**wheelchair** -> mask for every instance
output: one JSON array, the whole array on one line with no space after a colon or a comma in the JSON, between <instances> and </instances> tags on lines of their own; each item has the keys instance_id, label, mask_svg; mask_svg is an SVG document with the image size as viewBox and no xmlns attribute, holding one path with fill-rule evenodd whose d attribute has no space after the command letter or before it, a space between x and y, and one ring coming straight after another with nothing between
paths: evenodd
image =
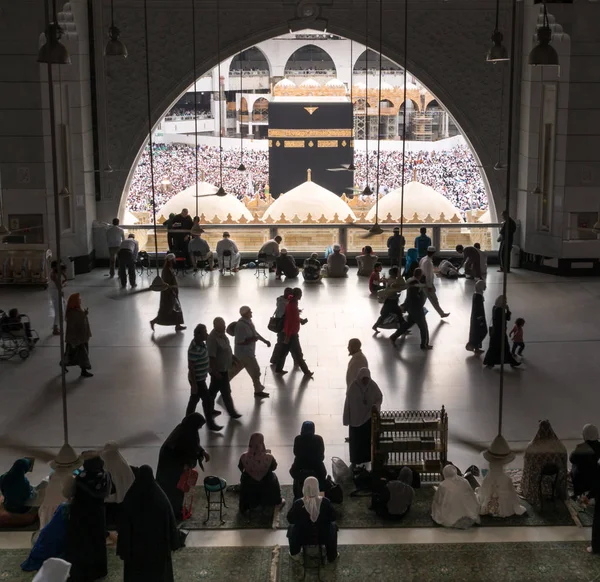
<instances>
[{"instance_id":1,"label":"wheelchair","mask_svg":"<svg viewBox=\"0 0 600 582\"><path fill-rule=\"evenodd\" d=\"M39 340L39 336L37 332L31 328L31 324L28 316L24 314L19 314L15 317L11 317L4 311L0 309L0 360L8 360L18 354L20 358L24 360L28 358L35 345Z\"/></svg>"}]
</instances>

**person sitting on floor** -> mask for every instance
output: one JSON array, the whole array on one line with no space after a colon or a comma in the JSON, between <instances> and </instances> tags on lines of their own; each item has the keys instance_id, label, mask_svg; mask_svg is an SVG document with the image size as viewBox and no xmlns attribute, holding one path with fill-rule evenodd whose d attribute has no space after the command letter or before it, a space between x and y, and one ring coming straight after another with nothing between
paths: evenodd
<instances>
[{"instance_id":1,"label":"person sitting on floor","mask_svg":"<svg viewBox=\"0 0 600 582\"><path fill-rule=\"evenodd\" d=\"M364 277L370 277L378 258L377 255L373 254L373 250L371 246L367 245L362 250L363 254L356 257L358 268L357 275Z\"/></svg>"},{"instance_id":2,"label":"person sitting on floor","mask_svg":"<svg viewBox=\"0 0 600 582\"><path fill-rule=\"evenodd\" d=\"M324 275L330 278L342 278L347 276L348 269L346 256L341 251L341 246L338 244L334 244L332 253L327 256L327 263L323 268Z\"/></svg>"},{"instance_id":3,"label":"person sitting on floor","mask_svg":"<svg viewBox=\"0 0 600 582\"><path fill-rule=\"evenodd\" d=\"M27 513L31 508L30 501L36 497L36 493L25 474L30 471L32 466L32 461L27 458L21 458L14 462L9 471L0 476L0 491L3 497L3 507L7 512L18 514Z\"/></svg>"},{"instance_id":4,"label":"person sitting on floor","mask_svg":"<svg viewBox=\"0 0 600 582\"><path fill-rule=\"evenodd\" d=\"M372 295L377 293L379 291L385 289L386 285L386 278L381 276L382 267L382 263L375 263L373 270L369 278L368 287L369 285L369 290Z\"/></svg>"},{"instance_id":5,"label":"person sitting on floor","mask_svg":"<svg viewBox=\"0 0 600 582\"><path fill-rule=\"evenodd\" d=\"M381 486L378 491L374 492L372 498L372 508L378 516L391 520L399 520L403 518L409 510L415 495L412 485L413 481L413 471L408 467L403 467L400 472L397 480L381 480Z\"/></svg>"},{"instance_id":6,"label":"person sitting on floor","mask_svg":"<svg viewBox=\"0 0 600 582\"><path fill-rule=\"evenodd\" d=\"M440 275L445 277L449 279L457 279L460 275L458 270L453 263L445 259L440 262L439 271Z\"/></svg>"},{"instance_id":7,"label":"person sitting on floor","mask_svg":"<svg viewBox=\"0 0 600 582\"><path fill-rule=\"evenodd\" d=\"M541 501L540 494L543 493L540 481L545 467L555 467L558 471L556 484L553 491L559 499L566 499L567 493L567 451L565 446L559 439L553 430L548 420L542 420L539 424L539 429L533 440L529 443L525 450L521 483L521 494L531 505L538 505Z\"/></svg>"},{"instance_id":8,"label":"person sitting on floor","mask_svg":"<svg viewBox=\"0 0 600 582\"><path fill-rule=\"evenodd\" d=\"M275 506L284 503L278 479L274 472L278 466L274 457L265 447L263 433L253 433L249 442L248 450L240 456L238 467L241 471L239 509L241 513L259 506L264 507Z\"/></svg>"},{"instance_id":9,"label":"person sitting on floor","mask_svg":"<svg viewBox=\"0 0 600 582\"><path fill-rule=\"evenodd\" d=\"M280 253L275 262L276 266L276 279L280 280L283 274L288 279L297 278L299 271L293 256L289 254L286 248L281 248Z\"/></svg>"},{"instance_id":10,"label":"person sitting on floor","mask_svg":"<svg viewBox=\"0 0 600 582\"><path fill-rule=\"evenodd\" d=\"M299 560L303 545L325 545L328 563L334 562L338 558L337 545L337 529L335 512L329 500L320 494L319 481L313 477L308 477L304 482L302 490L303 496L294 502L286 517L290 525L287 534L289 542L289 551L292 559Z\"/></svg>"},{"instance_id":11,"label":"person sitting on floor","mask_svg":"<svg viewBox=\"0 0 600 582\"><path fill-rule=\"evenodd\" d=\"M590 424L586 424L583 428L582 434L584 442L578 444L570 455L569 460L572 465L571 470L574 497L585 495L590 499L593 495L593 490L597 487L597 483L600 478L600 468L598 464L600 460L600 437L598 429L595 425Z\"/></svg>"},{"instance_id":12,"label":"person sitting on floor","mask_svg":"<svg viewBox=\"0 0 600 582\"><path fill-rule=\"evenodd\" d=\"M437 523L445 527L464 529L480 523L479 508L479 503L475 492L467 479L459 475L457 469L454 465L448 464L442 471L444 479L437 488L433 500L431 517Z\"/></svg>"},{"instance_id":13,"label":"person sitting on floor","mask_svg":"<svg viewBox=\"0 0 600 582\"><path fill-rule=\"evenodd\" d=\"M324 451L325 451L323 439L320 435L315 434L315 426L313 422L309 421L305 421L302 426L300 435L295 437L293 451L295 458L292 466L290 470L290 474L294 480L293 485L294 499L301 497L302 485L307 477L312 476L318 478L320 489L324 490L327 473L324 463Z\"/></svg>"},{"instance_id":14,"label":"person sitting on floor","mask_svg":"<svg viewBox=\"0 0 600 582\"><path fill-rule=\"evenodd\" d=\"M321 274L321 264L318 258L318 253L312 253L310 257L304 261L302 274L305 282L315 283L320 281L322 277Z\"/></svg>"}]
</instances>

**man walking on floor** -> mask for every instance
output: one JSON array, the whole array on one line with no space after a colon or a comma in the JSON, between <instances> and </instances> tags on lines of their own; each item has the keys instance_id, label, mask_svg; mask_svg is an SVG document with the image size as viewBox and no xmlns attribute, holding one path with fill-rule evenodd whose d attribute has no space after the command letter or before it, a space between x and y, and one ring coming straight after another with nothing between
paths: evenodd
<instances>
[{"instance_id":1,"label":"man walking on floor","mask_svg":"<svg viewBox=\"0 0 600 582\"><path fill-rule=\"evenodd\" d=\"M209 429L215 431L220 431L223 427L216 424L214 418L217 414L214 409L214 398L210 393L206 384L206 380L209 369L209 353L206 345L206 341L208 336L206 326L202 324L198 324L194 330L194 337L188 349L188 379L190 384L191 392L186 411L186 417L195 412L198 401L202 400L204 415Z\"/></svg>"},{"instance_id":2,"label":"man walking on floor","mask_svg":"<svg viewBox=\"0 0 600 582\"><path fill-rule=\"evenodd\" d=\"M226 409L231 418L238 419L242 416L236 411L231 393L229 373L233 363L237 359L233 355L229 339L226 334L226 324L222 317L216 317L213 322L213 329L208 336L207 345L210 364L209 371L211 379L209 389L210 395L214 400L220 392Z\"/></svg>"},{"instance_id":3,"label":"man walking on floor","mask_svg":"<svg viewBox=\"0 0 600 582\"><path fill-rule=\"evenodd\" d=\"M443 311L439 304L434 283L434 267L432 259L436 252L436 248L430 245L427 249L427 255L420 260L419 266L425 278L426 292L427 297L433 308L437 311L441 318L447 318L450 314Z\"/></svg>"},{"instance_id":4,"label":"man walking on floor","mask_svg":"<svg viewBox=\"0 0 600 582\"><path fill-rule=\"evenodd\" d=\"M241 317L237 322L235 328L235 342L234 353L237 359L229 375L231 381L242 369L246 370L252 379L254 387L254 396L257 398L268 398L270 394L265 391L265 387L261 382L261 370L255 355L257 341L261 341L270 347L271 343L265 339L257 332L252 319L252 309L248 306L242 306L239 311Z\"/></svg>"},{"instance_id":5,"label":"man walking on floor","mask_svg":"<svg viewBox=\"0 0 600 582\"><path fill-rule=\"evenodd\" d=\"M288 353L292 353L294 360L300 367L306 377L312 378L314 374L308 367L304 359L302 350L299 339L300 326L306 324L308 320L300 318L300 311L298 305L299 300L302 298L302 290L294 287L292 295L288 299L288 303L285 310L284 325L285 340L275 371L278 374L283 375L287 373L283 368Z\"/></svg>"},{"instance_id":6,"label":"man walking on floor","mask_svg":"<svg viewBox=\"0 0 600 582\"><path fill-rule=\"evenodd\" d=\"M115 217L112 221L112 226L109 227L106 232L107 243L109 252L109 272L110 278L114 278L117 258L121 243L125 240L125 234L123 229L119 225L119 219Z\"/></svg>"}]
</instances>

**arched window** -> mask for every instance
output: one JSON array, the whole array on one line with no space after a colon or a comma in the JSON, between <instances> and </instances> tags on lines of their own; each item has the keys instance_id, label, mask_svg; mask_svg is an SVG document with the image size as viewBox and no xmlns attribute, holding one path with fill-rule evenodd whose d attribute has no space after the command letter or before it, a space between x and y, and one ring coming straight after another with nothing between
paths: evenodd
<instances>
[{"instance_id":1,"label":"arched window","mask_svg":"<svg viewBox=\"0 0 600 582\"><path fill-rule=\"evenodd\" d=\"M369 71L379 70L379 54L371 49L367 49L358 58L354 66L354 73L364 73L367 68ZM382 59L381 67L382 71L401 71L402 67L392 61L384 56Z\"/></svg>"},{"instance_id":2,"label":"arched window","mask_svg":"<svg viewBox=\"0 0 600 582\"><path fill-rule=\"evenodd\" d=\"M382 99L384 100L380 101L380 106L382 109L386 109L391 108L394 106L392 102L391 101L387 99Z\"/></svg>"},{"instance_id":3,"label":"arched window","mask_svg":"<svg viewBox=\"0 0 600 582\"><path fill-rule=\"evenodd\" d=\"M240 103L240 110L242 114L247 114L248 112L248 105L247 101L245 97L242 97Z\"/></svg>"},{"instance_id":4,"label":"arched window","mask_svg":"<svg viewBox=\"0 0 600 582\"><path fill-rule=\"evenodd\" d=\"M433 99L435 100L430 101L427 106L426 109L427 112L438 112L442 111L442 109L437 101L438 100Z\"/></svg>"},{"instance_id":5,"label":"arched window","mask_svg":"<svg viewBox=\"0 0 600 582\"><path fill-rule=\"evenodd\" d=\"M269 103L267 99L263 98L260 98L254 103L253 108L252 118L254 122L262 121L268 121L268 107Z\"/></svg>"},{"instance_id":6,"label":"arched window","mask_svg":"<svg viewBox=\"0 0 600 582\"><path fill-rule=\"evenodd\" d=\"M366 99L360 98L355 101L354 106L354 110L357 111L365 111L365 106L370 108L370 104L365 100Z\"/></svg>"},{"instance_id":7,"label":"arched window","mask_svg":"<svg viewBox=\"0 0 600 582\"><path fill-rule=\"evenodd\" d=\"M294 52L287 61L284 72L285 77L304 75L308 76L313 75L327 75L335 77L337 73L335 65L331 57L326 51L315 45L305 45Z\"/></svg>"},{"instance_id":8,"label":"arched window","mask_svg":"<svg viewBox=\"0 0 600 582\"><path fill-rule=\"evenodd\" d=\"M247 74L257 74L270 75L270 68L267 60L263 52L255 46L248 49L237 54L233 59L230 65L229 74L231 76L239 75L240 70L244 71L244 76Z\"/></svg>"}]
</instances>

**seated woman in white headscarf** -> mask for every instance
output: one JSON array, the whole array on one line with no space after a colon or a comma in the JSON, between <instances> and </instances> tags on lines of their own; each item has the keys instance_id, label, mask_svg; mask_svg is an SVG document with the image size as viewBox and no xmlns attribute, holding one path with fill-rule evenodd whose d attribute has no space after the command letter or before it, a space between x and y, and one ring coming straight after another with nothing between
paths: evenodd
<instances>
[{"instance_id":1,"label":"seated woman in white headscarf","mask_svg":"<svg viewBox=\"0 0 600 582\"><path fill-rule=\"evenodd\" d=\"M381 479L381 487L372 495L372 509L381 517L391 520L399 520L403 518L409 510L414 498L413 479L413 471L408 467L403 467L400 472L397 480L386 481L385 479Z\"/></svg>"},{"instance_id":2,"label":"seated woman in white headscarf","mask_svg":"<svg viewBox=\"0 0 600 582\"><path fill-rule=\"evenodd\" d=\"M323 496L319 490L319 481L314 477L308 477L304 482L302 493L303 497L295 501L287 515L287 519L290 524L287 534L290 554L293 559L299 559L301 550L303 545L325 545L328 563L336 560L338 556L337 549L337 526L335 522L335 512L329 500Z\"/></svg>"},{"instance_id":3,"label":"seated woman in white headscarf","mask_svg":"<svg viewBox=\"0 0 600 582\"><path fill-rule=\"evenodd\" d=\"M511 477L504 472L504 465L513 460L515 456L510 450L502 436L498 435L488 450L484 452L483 456L489 463L489 471L483 480L482 485L475 491L479 502L479 515L489 515L493 517L509 517L513 515L522 515L527 509L520 504L520 500L512 481Z\"/></svg>"},{"instance_id":4,"label":"seated woman in white headscarf","mask_svg":"<svg viewBox=\"0 0 600 582\"><path fill-rule=\"evenodd\" d=\"M479 511L479 504L476 494L467 480L463 477L458 475L458 471L454 465L447 465L443 470L444 479L437 488L432 505L432 519L441 526L465 529L480 522Z\"/></svg>"},{"instance_id":5,"label":"seated woman in white headscarf","mask_svg":"<svg viewBox=\"0 0 600 582\"><path fill-rule=\"evenodd\" d=\"M361 368L354 382L350 384L347 390L343 414L343 425L349 427L349 443L351 464L356 465L371 462L371 417L373 406L380 410L382 402L382 394L377 384L372 380L368 368Z\"/></svg>"},{"instance_id":6,"label":"seated woman in white headscarf","mask_svg":"<svg viewBox=\"0 0 600 582\"><path fill-rule=\"evenodd\" d=\"M541 502L540 495L540 480L544 467L556 468L558 472L556 486L556 494L559 499L565 499L567 491L567 453L565 445L560 441L554 432L548 420L541 420L537 434L525 449L521 490L522 495L530 504L535 505Z\"/></svg>"},{"instance_id":7,"label":"seated woman in white headscarf","mask_svg":"<svg viewBox=\"0 0 600 582\"><path fill-rule=\"evenodd\" d=\"M600 468L598 464L600 457L600 437L598 429L595 425L590 424L586 424L583 428L582 434L584 442L578 444L568 459L572 465L571 471L574 496L585 495L589 497L593 497L600 475Z\"/></svg>"}]
</instances>

